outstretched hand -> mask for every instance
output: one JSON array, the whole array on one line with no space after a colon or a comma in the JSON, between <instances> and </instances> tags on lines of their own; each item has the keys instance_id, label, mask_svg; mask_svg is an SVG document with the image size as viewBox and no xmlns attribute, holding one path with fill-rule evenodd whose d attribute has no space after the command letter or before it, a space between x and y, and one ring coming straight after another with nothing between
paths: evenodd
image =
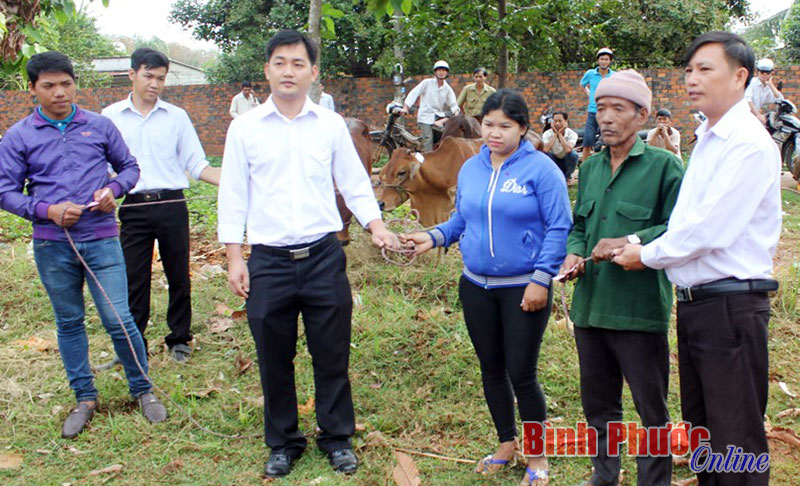
<instances>
[{"instance_id":1,"label":"outstretched hand","mask_svg":"<svg viewBox=\"0 0 800 486\"><path fill-rule=\"evenodd\" d=\"M410 234L400 234L399 238L405 247L414 249L415 255L419 255L428 251L433 247L433 241L430 235L426 232L417 232Z\"/></svg>"}]
</instances>

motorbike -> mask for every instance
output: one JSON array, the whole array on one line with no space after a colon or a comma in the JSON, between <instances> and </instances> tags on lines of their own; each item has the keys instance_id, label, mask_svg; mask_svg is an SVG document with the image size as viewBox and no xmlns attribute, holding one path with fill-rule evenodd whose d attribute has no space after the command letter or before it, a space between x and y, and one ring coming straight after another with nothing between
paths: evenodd
<instances>
[{"instance_id":1,"label":"motorbike","mask_svg":"<svg viewBox=\"0 0 800 486\"><path fill-rule=\"evenodd\" d=\"M777 102L777 109L768 112L766 116L767 120L766 126L774 141L777 145L781 156L781 160L786 169L792 174L794 179L800 181L800 119L796 117L797 110L794 104L784 99Z\"/></svg>"}]
</instances>

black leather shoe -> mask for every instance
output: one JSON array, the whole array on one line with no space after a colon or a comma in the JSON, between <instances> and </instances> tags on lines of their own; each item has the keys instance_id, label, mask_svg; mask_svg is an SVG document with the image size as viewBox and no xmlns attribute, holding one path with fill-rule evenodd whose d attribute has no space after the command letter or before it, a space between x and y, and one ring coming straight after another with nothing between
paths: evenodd
<instances>
[{"instance_id":1,"label":"black leather shoe","mask_svg":"<svg viewBox=\"0 0 800 486\"><path fill-rule=\"evenodd\" d=\"M268 460L265 465L265 476L273 478L282 477L288 475L292 467L293 459L290 455L282 453L271 453Z\"/></svg>"},{"instance_id":2,"label":"black leather shoe","mask_svg":"<svg viewBox=\"0 0 800 486\"><path fill-rule=\"evenodd\" d=\"M341 449L328 453L329 462L333 467L335 471L345 474L352 474L356 472L359 463L357 458L351 449Z\"/></svg>"}]
</instances>

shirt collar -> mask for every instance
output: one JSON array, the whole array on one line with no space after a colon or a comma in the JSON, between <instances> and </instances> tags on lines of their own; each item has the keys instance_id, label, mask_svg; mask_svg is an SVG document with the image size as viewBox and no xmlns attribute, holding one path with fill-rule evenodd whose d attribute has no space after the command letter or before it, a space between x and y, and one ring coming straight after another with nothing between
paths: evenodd
<instances>
[{"instance_id":1,"label":"shirt collar","mask_svg":"<svg viewBox=\"0 0 800 486\"><path fill-rule=\"evenodd\" d=\"M629 152L625 159L625 161L632 157L636 157L642 155L645 150L645 142L639 137L637 131L636 139ZM606 161L610 163L610 149L607 145L601 152Z\"/></svg>"},{"instance_id":2,"label":"shirt collar","mask_svg":"<svg viewBox=\"0 0 800 486\"><path fill-rule=\"evenodd\" d=\"M125 101L125 105L123 106L123 110L129 110L141 116L142 115L138 110L133 103L132 98L132 91L128 96ZM166 110L166 106L159 96L153 108L148 115L160 109Z\"/></svg>"},{"instance_id":3,"label":"shirt collar","mask_svg":"<svg viewBox=\"0 0 800 486\"><path fill-rule=\"evenodd\" d=\"M743 97L724 114L710 130L708 128L708 120L704 121L695 132L698 138L710 131L715 135L725 140L729 137L732 131L738 126L740 117L750 113L750 109L747 100Z\"/></svg>"},{"instance_id":4,"label":"shirt collar","mask_svg":"<svg viewBox=\"0 0 800 486\"><path fill-rule=\"evenodd\" d=\"M54 126L51 120L41 113L41 106L37 106L33 113L34 120L34 125L37 129L43 126ZM82 124L86 122L86 115L74 102L72 105L73 109L72 113L66 119L67 123L78 123Z\"/></svg>"},{"instance_id":5,"label":"shirt collar","mask_svg":"<svg viewBox=\"0 0 800 486\"><path fill-rule=\"evenodd\" d=\"M280 112L274 102L271 94L264 103L254 109L262 111L261 117L265 118L271 115L276 115L288 121L290 121L285 115ZM301 110L295 118L296 119L307 115L311 113L318 117L321 109L321 107L313 102L307 95L305 101L305 102Z\"/></svg>"}]
</instances>

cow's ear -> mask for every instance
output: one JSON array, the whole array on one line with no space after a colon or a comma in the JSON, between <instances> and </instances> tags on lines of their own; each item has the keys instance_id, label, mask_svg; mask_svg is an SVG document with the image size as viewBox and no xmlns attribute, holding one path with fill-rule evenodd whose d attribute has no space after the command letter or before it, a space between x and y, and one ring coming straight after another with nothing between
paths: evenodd
<instances>
[{"instance_id":1,"label":"cow's ear","mask_svg":"<svg viewBox=\"0 0 800 486\"><path fill-rule=\"evenodd\" d=\"M413 180L416 176L419 171L421 165L420 161L419 163L416 159L411 163L410 168L409 180Z\"/></svg>"}]
</instances>

